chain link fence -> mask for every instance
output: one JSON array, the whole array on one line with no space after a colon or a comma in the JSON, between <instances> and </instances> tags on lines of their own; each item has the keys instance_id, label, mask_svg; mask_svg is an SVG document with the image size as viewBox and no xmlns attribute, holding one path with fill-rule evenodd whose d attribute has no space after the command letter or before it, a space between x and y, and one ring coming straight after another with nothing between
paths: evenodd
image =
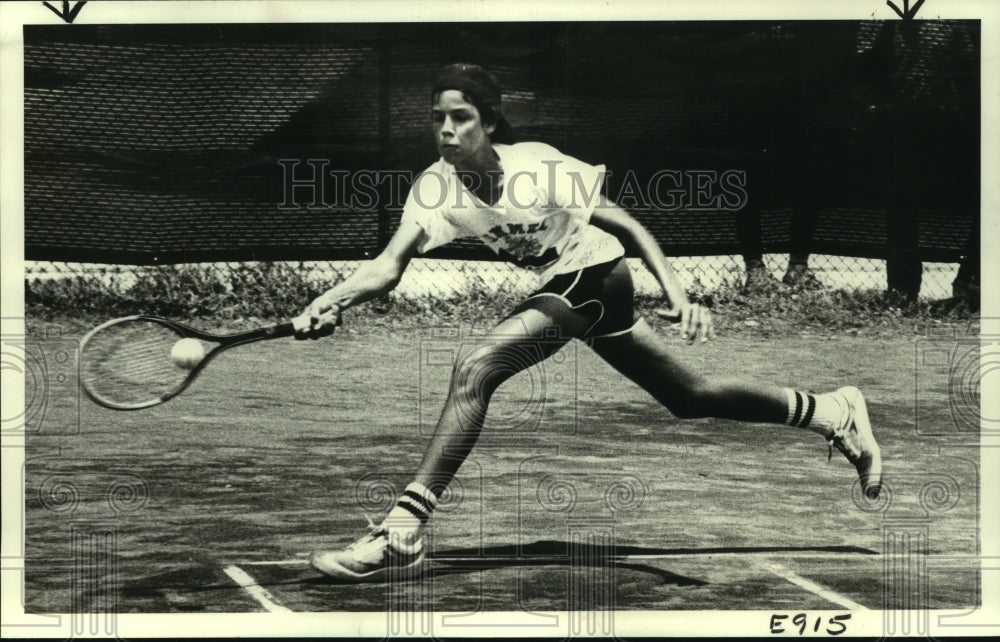
<instances>
[{"instance_id":1,"label":"chain link fence","mask_svg":"<svg viewBox=\"0 0 1000 642\"><path fill-rule=\"evenodd\" d=\"M160 283L185 282L168 276L183 270L194 271L202 275L201 283L188 282L186 296L208 295L214 290L228 287L239 274L272 263L232 262L145 266L29 261L25 264L25 281L28 290L73 280L78 288L128 301L131 290L149 278ZM417 258L413 260L402 280L389 297L422 307L438 300L459 301L468 296L522 296L537 287L536 278L527 271L503 262L473 261ZM885 260L825 255L815 255L810 258L810 270L821 287L843 291L884 290L886 286ZM685 289L692 294L709 294L725 288L740 289L746 278L742 257L730 256L672 257L671 263ZM360 265L360 261L291 261L278 264L289 274L319 290L325 289L347 277ZM935 300L950 297L958 263L924 263L920 299ZM659 297L662 292L653 276L638 259L629 259L637 294L646 297ZM789 255L766 254L763 260L777 287L785 273ZM278 288L280 284L266 282L265 287ZM164 289L162 296L177 296Z\"/></svg>"}]
</instances>

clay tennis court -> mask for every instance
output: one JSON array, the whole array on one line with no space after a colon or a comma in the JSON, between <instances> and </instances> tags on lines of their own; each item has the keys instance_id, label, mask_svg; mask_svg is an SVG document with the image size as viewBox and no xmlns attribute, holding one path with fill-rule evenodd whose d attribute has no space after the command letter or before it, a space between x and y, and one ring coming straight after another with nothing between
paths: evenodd
<instances>
[{"instance_id":1,"label":"clay tennis court","mask_svg":"<svg viewBox=\"0 0 1000 642\"><path fill-rule=\"evenodd\" d=\"M864 389L885 459L887 492L874 504L861 502L853 468L837 453L828 465L826 444L805 431L716 420L679 421L577 342L540 366L517 376L500 388L482 437L434 517L426 579L409 584L340 586L309 568L305 558L316 548L343 546L364 530L366 512L378 520L415 469L444 397L451 357L477 325L420 329L352 328L349 321L343 332L319 342L274 341L233 349L214 361L186 393L159 407L131 413L100 408L65 387L49 404L41 431L29 434L26 470L25 601L27 612L258 612L426 610L457 612L616 609L660 610L962 608L978 604L978 452L956 422L955 395L947 392L964 344L960 339L935 338L951 356L937 361L921 358L927 342L919 336L793 336L774 340L724 335L714 343L676 348L705 374L746 376L820 390L851 382Z\"/></svg>"},{"instance_id":2,"label":"clay tennis court","mask_svg":"<svg viewBox=\"0 0 1000 642\"><path fill-rule=\"evenodd\" d=\"M75 27L32 19L9 32L25 106L5 119L15 169L23 165L25 306L49 370L29 382L24 475L4 469L24 491L24 577L24 610L38 613L154 613L443 613L458 625L466 615L518 612L545 624L552 613L759 611L766 613L971 610L980 605L979 330L942 322L931 333L889 298L852 300L863 317L848 334L839 295L788 312L784 295L746 321L771 332L731 331L746 302L719 304L716 342L676 348L697 371L823 392L851 383L863 389L885 459L885 487L877 503L861 501L853 468L814 435L797 429L714 420L680 421L578 343L504 384L495 396L483 435L434 514L425 579L405 584L340 585L309 568L311 551L347 545L390 507L417 467L443 402L450 366L464 341L497 319L452 328L423 326L454 292L467 294L462 310L480 312L515 294L518 277L453 279L449 269L410 272L419 287L395 318L371 324L350 315L337 336L317 342L272 341L227 351L175 400L148 410L118 413L91 404L75 385L72 343L105 318L142 312L190 321L209 331L236 331L227 321L299 312L317 283L301 266L333 283L343 263L376 257L399 223L406 181L381 183L376 198L337 177L419 172L436 159L428 137L428 89L439 66L468 59L494 69L505 87L504 112L520 134L610 169L609 195L623 196L669 257L683 257L694 296L724 299L726 287L743 285L746 249L790 255L800 204L819 213L808 251L827 288L883 288L932 299L952 294L954 272L978 264L981 176L981 98L990 94L979 19L934 20L925 8L916 33L871 8L842 20L748 20L732 6L715 21L688 21L664 9L659 20L554 22L456 22L345 22L339 7L272 23L280 12L153 25L150 5L119 24L101 24L99 3L89 3ZM748 170L761 221L741 240L736 215L715 198L703 209L695 178ZM686 176L685 205L651 198L664 171ZM427 260L481 263L489 250L461 241ZM310 185L310 165L330 175ZM65 330L49 336L43 319Z\"/></svg>"}]
</instances>

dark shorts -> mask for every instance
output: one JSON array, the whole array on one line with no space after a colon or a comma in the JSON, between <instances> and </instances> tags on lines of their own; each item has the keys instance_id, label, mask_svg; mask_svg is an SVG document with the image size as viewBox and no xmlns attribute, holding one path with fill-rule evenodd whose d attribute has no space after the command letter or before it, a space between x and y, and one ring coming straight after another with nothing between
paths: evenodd
<instances>
[{"instance_id":1,"label":"dark shorts","mask_svg":"<svg viewBox=\"0 0 1000 642\"><path fill-rule=\"evenodd\" d=\"M557 275L532 294L513 311L512 315L529 308L541 309L545 313L548 306L559 300L572 310L571 324L575 327L567 329L578 339L591 339L630 332L636 321L634 313L634 288L629 267L623 257L609 262L592 266L570 273Z\"/></svg>"}]
</instances>

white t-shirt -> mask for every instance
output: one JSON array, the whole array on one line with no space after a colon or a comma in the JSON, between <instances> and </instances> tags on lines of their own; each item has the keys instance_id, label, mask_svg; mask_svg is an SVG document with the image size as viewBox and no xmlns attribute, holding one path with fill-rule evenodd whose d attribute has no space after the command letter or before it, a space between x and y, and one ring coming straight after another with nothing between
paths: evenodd
<instances>
[{"instance_id":1,"label":"white t-shirt","mask_svg":"<svg viewBox=\"0 0 1000 642\"><path fill-rule=\"evenodd\" d=\"M460 237L477 237L497 253L514 263L533 271L543 283L555 276L613 260L624 255L624 249L617 238L588 223L599 197L605 170L603 165L591 166L542 143L520 143L513 145L494 145L503 171L503 192L496 205L488 206L465 187L452 165L441 158L416 178L405 203L402 220L416 222L427 236L417 249L422 254Z\"/></svg>"}]
</instances>

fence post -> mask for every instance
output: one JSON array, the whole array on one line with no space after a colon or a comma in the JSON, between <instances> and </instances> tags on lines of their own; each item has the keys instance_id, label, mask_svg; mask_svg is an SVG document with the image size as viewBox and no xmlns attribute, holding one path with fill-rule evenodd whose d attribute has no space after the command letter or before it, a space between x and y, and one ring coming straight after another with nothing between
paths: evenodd
<instances>
[{"instance_id":1,"label":"fence post","mask_svg":"<svg viewBox=\"0 0 1000 642\"><path fill-rule=\"evenodd\" d=\"M918 297L922 276L922 266L919 253L918 192L918 159L921 153L915 136L920 130L916 109L907 93L906 78L912 73L920 44L916 26L910 21L892 22L888 29L898 29L901 36L897 41L895 56L899 63L892 76L892 120L890 186L891 193L888 210L887 231L887 285L889 290L899 292L913 301Z\"/></svg>"},{"instance_id":2,"label":"fence post","mask_svg":"<svg viewBox=\"0 0 1000 642\"><path fill-rule=\"evenodd\" d=\"M922 280L922 263L919 255L918 242L918 217L913 199L895 194L890 205L888 223L888 251L886 263L888 289L902 294L908 299L915 300L919 294Z\"/></svg>"},{"instance_id":3,"label":"fence post","mask_svg":"<svg viewBox=\"0 0 1000 642\"><path fill-rule=\"evenodd\" d=\"M913 176L915 147L911 125L905 98L898 101L895 143L893 147L891 177L891 193L888 210L887 231L888 250L886 264L888 289L902 294L909 299L916 299L919 293L922 277L922 266L919 250L919 231L918 200L914 192L916 187L907 183Z\"/></svg>"}]
</instances>

